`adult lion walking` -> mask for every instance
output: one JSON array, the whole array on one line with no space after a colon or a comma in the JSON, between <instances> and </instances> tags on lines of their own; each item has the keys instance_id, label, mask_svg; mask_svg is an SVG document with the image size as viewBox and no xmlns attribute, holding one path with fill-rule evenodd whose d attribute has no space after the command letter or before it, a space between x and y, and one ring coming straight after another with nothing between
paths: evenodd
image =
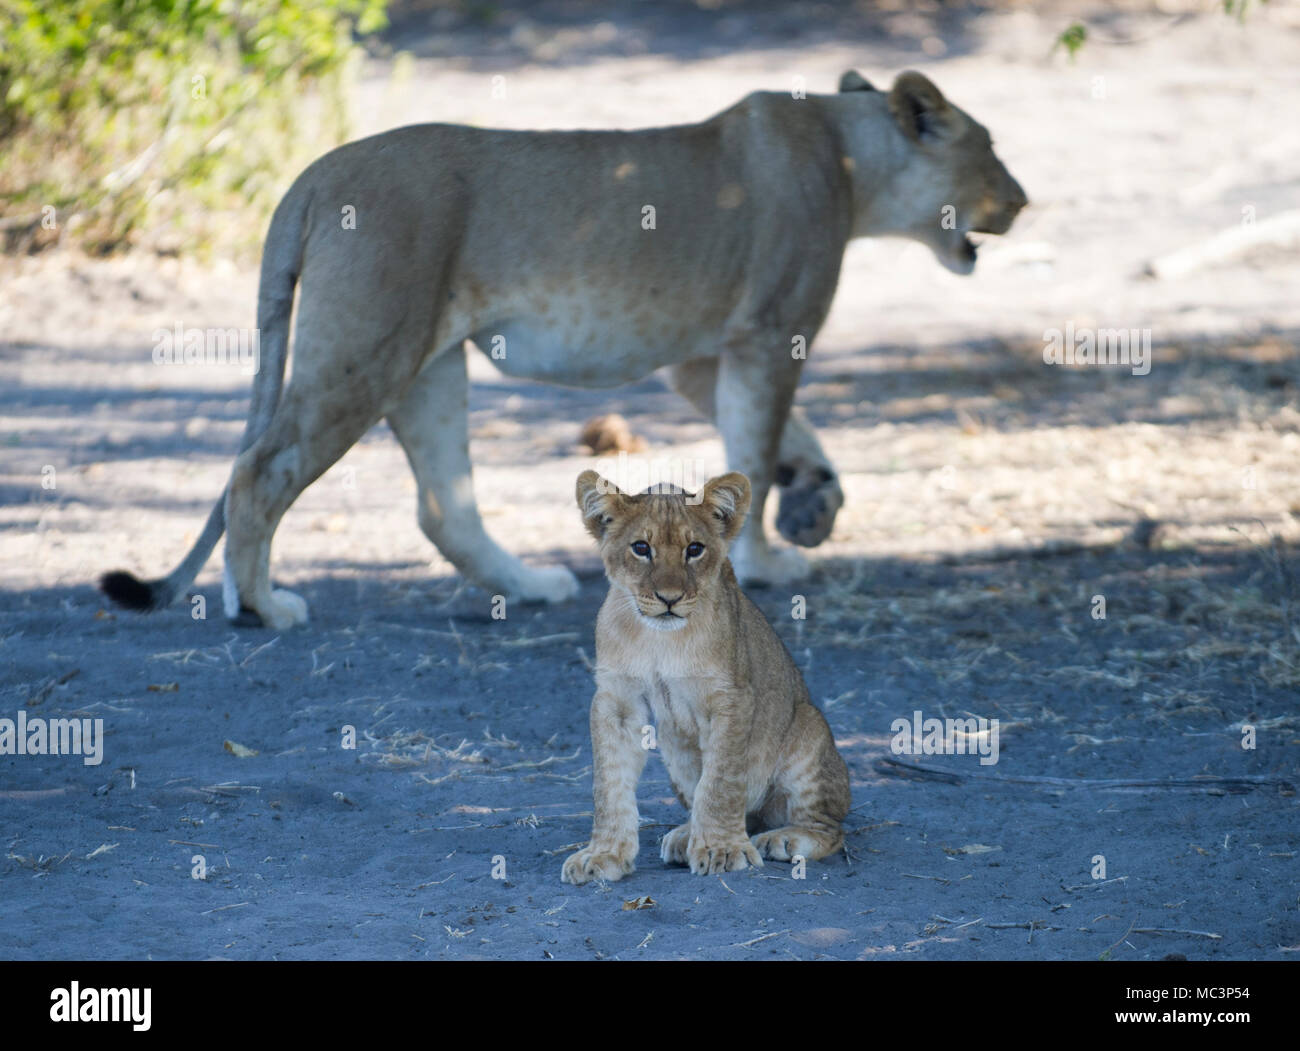
<instances>
[{"instance_id":1,"label":"adult lion walking","mask_svg":"<svg viewBox=\"0 0 1300 1051\"><path fill-rule=\"evenodd\" d=\"M663 368L668 382L717 423L731 469L752 482L751 514L730 555L741 580L783 582L807 571L798 551L768 546L762 514L770 487L779 488L778 531L790 542L813 547L828 536L843 498L835 473L807 422L790 408L804 358L791 348L811 343L830 308L846 243L857 236L903 236L926 243L948 269L969 274L977 257L969 233L1004 233L1027 201L1021 188L995 156L987 131L917 72L902 73L886 94L850 71L834 96L756 92L699 124L621 132L518 132L432 124L402 128L339 147L308 166L285 195L271 221L262 262L258 309L263 362L254 382L249 419L230 480L193 549L168 577L146 582L124 572L107 573L100 585L120 605L157 609L182 596L227 531L224 606L233 621L285 629L308 619L304 600L270 585L269 557L273 533L292 502L381 418L390 421L418 481L418 522L428 537L465 576L491 591L520 599L563 601L577 592L576 578L564 567L527 567L486 535L473 497L467 433L466 341L505 349L496 364L508 375L586 387L613 387ZM295 286L298 305L292 377L283 387Z\"/></svg>"}]
</instances>

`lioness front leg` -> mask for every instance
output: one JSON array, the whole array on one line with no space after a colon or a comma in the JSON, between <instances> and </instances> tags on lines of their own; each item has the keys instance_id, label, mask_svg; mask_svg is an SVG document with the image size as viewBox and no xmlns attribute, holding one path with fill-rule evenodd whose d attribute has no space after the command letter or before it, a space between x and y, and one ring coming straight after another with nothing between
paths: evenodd
<instances>
[{"instance_id":1,"label":"lioness front leg","mask_svg":"<svg viewBox=\"0 0 1300 1051\"><path fill-rule=\"evenodd\" d=\"M814 430L800 410L792 406L782 430L773 481L778 488L779 500L776 522L777 530L786 540L803 547L816 547L829 537L844 499L836 470L825 454ZM716 392L718 358L692 360L665 370L667 382L711 421L716 421Z\"/></svg>"},{"instance_id":2,"label":"lioness front leg","mask_svg":"<svg viewBox=\"0 0 1300 1051\"><path fill-rule=\"evenodd\" d=\"M528 567L499 546L484 530L473 493L467 419L468 382L464 344L442 351L424 367L399 406L387 418L404 450L418 484L418 521L423 532L441 552L466 578L490 592L521 600L560 602L576 596L579 587L575 576L563 566Z\"/></svg>"},{"instance_id":3,"label":"lioness front leg","mask_svg":"<svg viewBox=\"0 0 1300 1051\"><path fill-rule=\"evenodd\" d=\"M593 757L594 814L591 840L587 847L571 855L564 863L561 876L563 883L581 884L593 879L615 881L634 871L638 845L639 818L635 790L648 754L642 745L640 729L649 716L640 702L626 699L606 689L599 688L592 702L590 717Z\"/></svg>"},{"instance_id":4,"label":"lioness front leg","mask_svg":"<svg viewBox=\"0 0 1300 1051\"><path fill-rule=\"evenodd\" d=\"M685 850L685 860L694 874L712 874L743 869L751 865L762 867L761 855L748 838L745 819L747 782L745 743L752 718L753 698L746 692L724 692L710 696L706 704L710 715L704 754L703 771L692 800L690 828Z\"/></svg>"},{"instance_id":5,"label":"lioness front leg","mask_svg":"<svg viewBox=\"0 0 1300 1051\"><path fill-rule=\"evenodd\" d=\"M769 546L764 529L763 515L767 494L775 479L777 455L798 379L800 361L790 359L788 350L765 354L724 353L719 360L715 396L717 425L725 444L729 469L747 474L751 485L751 505L743 528L730 550L730 560L741 583L781 584L804 577L809 570L805 558L795 549L774 550Z\"/></svg>"}]
</instances>

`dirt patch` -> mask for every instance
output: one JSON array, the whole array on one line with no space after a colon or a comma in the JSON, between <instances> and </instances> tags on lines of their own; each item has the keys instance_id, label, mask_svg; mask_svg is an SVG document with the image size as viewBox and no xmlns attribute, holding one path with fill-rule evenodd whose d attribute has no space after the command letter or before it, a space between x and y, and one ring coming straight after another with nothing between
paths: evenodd
<instances>
[{"instance_id":1,"label":"dirt patch","mask_svg":"<svg viewBox=\"0 0 1300 1051\"><path fill-rule=\"evenodd\" d=\"M462 586L417 530L410 472L385 427L376 429L300 499L279 531L273 574L311 603L312 625L289 635L232 631L220 617L217 559L198 578L203 602L144 618L105 609L90 583L106 568L164 572L184 553L225 480L244 420L248 380L236 370L155 367L150 355L155 327L252 324L254 272L137 260L7 260L0 307L0 716L104 719L104 759L4 757L6 957L165 958L1162 958L1288 958L1300 948L1295 784L1300 783L1300 628L1297 619L1300 261L1287 249L1248 254L1170 281L1138 279L1144 261L1295 202L1297 137L1275 118L1300 107L1284 13L1262 8L1243 29L1206 19L1112 24L1149 40L1088 51L1073 67L1046 56L1057 20L1018 10L966 20L944 56L923 50L929 26L800 42L752 21L728 47L653 46L636 55L587 39L582 61L509 59L507 103L492 100L491 26L448 26L460 56L419 61L405 88L378 66L357 97L372 126L429 118L531 126L624 126L699 118L758 86L829 88L850 64L879 80L918 60L952 97L985 122L1035 205L1007 241L985 247L974 279L943 274L923 249L881 242L854 247L799 397L843 474L847 505L801 589L753 593L794 654L852 769L854 800L846 852L793 879L788 865L705 879L659 863L656 838L682 819L661 764L651 761L639 792L644 829L638 871L622 883L573 889L558 882L562 859L590 833L589 659L603 580L571 499L573 478L593 460L578 444L580 421L617 411L654 454L724 463L715 433L654 379L612 393L568 391L506 380L476 359L472 417L477 489L491 530L532 561L564 561L584 574L581 597L560 609L513 607L495 621L489 596ZM1067 325L1150 329L1151 370L1044 365L1044 332ZM1000 757L897 755L894 724L923 716L999 719Z\"/></svg>"}]
</instances>

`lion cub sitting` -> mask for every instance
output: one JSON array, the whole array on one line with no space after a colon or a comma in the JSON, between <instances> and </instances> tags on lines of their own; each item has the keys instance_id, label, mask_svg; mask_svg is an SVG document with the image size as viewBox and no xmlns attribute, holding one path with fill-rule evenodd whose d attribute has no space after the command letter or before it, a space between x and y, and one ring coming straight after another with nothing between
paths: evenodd
<instances>
[{"instance_id":1,"label":"lion cub sitting","mask_svg":"<svg viewBox=\"0 0 1300 1051\"><path fill-rule=\"evenodd\" d=\"M624 494L592 470L577 479L576 496L588 529L598 539L610 586L596 626L596 689L590 712L594 765L594 825L590 844L565 861L561 880L578 885L592 879L617 880L634 870L638 847L637 782L647 757L641 733L653 713L663 757L678 799L690 810L690 820L662 838L663 861L688 865L694 874L712 874L763 865L761 858L817 860L839 849L851 795L847 768L789 653L757 607L742 593L727 557L728 546L740 530L750 503L750 481L733 472L709 481L697 496L673 487L655 487L638 496Z\"/></svg>"}]
</instances>

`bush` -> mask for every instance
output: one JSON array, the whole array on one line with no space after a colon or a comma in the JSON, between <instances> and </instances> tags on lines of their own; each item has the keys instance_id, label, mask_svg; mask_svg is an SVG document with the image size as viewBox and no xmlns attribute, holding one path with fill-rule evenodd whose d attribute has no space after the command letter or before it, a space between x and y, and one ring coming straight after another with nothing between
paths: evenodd
<instances>
[{"instance_id":1,"label":"bush","mask_svg":"<svg viewBox=\"0 0 1300 1051\"><path fill-rule=\"evenodd\" d=\"M0 0L0 184L7 248L34 248L69 239L90 251L106 252L142 242L162 251L246 247L258 242L285 175L346 136L345 86L354 54L352 31L367 33L385 24L383 0ZM309 100L303 94L309 86L319 89Z\"/></svg>"}]
</instances>

